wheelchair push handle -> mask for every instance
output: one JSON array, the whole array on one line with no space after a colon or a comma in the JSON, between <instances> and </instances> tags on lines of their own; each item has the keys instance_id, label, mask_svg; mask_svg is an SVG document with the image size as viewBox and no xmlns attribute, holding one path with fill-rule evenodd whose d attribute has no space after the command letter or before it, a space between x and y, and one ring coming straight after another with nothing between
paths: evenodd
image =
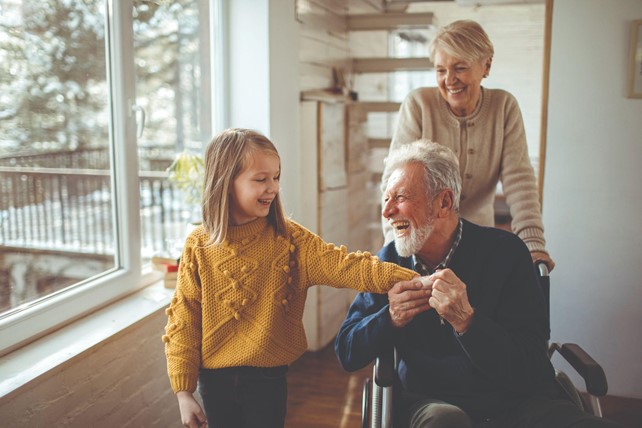
<instances>
[{"instance_id":1,"label":"wheelchair push handle","mask_svg":"<svg viewBox=\"0 0 642 428\"><path fill-rule=\"evenodd\" d=\"M542 260L537 260L535 263L536 270L538 274L539 277L548 277L549 275L549 269L547 263Z\"/></svg>"}]
</instances>

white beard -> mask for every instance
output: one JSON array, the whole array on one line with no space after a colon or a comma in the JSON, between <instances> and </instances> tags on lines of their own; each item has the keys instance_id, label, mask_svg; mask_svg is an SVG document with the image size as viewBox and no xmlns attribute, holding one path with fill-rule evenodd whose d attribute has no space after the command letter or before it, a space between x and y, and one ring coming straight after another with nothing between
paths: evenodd
<instances>
[{"instance_id":1,"label":"white beard","mask_svg":"<svg viewBox=\"0 0 642 428\"><path fill-rule=\"evenodd\" d=\"M425 243L433 228L433 219L419 229L412 228L408 236L395 236L395 246L398 254L402 257L409 257L419 252Z\"/></svg>"}]
</instances>

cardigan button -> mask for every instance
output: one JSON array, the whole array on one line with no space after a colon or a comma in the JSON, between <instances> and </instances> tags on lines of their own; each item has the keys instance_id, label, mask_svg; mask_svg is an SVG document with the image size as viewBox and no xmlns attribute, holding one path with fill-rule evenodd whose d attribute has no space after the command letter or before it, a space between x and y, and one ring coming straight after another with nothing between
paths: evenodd
<instances>
[{"instance_id":1,"label":"cardigan button","mask_svg":"<svg viewBox=\"0 0 642 428\"><path fill-rule=\"evenodd\" d=\"M475 153L475 149L471 148L468 149L468 154L473 154Z\"/></svg>"}]
</instances>

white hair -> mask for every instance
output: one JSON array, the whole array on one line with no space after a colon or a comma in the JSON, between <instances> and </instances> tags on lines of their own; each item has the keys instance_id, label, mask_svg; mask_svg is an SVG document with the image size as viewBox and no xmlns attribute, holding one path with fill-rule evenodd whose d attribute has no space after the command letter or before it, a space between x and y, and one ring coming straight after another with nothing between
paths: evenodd
<instances>
[{"instance_id":1,"label":"white hair","mask_svg":"<svg viewBox=\"0 0 642 428\"><path fill-rule=\"evenodd\" d=\"M385 162L385 169L389 174L396 169L408 163L418 162L424 165L424 182L429 199L446 189L452 190L453 194L453 209L458 213L461 191L461 178L458 159L456 156L449 148L426 139L421 139L414 142L403 145L390 153Z\"/></svg>"}]
</instances>

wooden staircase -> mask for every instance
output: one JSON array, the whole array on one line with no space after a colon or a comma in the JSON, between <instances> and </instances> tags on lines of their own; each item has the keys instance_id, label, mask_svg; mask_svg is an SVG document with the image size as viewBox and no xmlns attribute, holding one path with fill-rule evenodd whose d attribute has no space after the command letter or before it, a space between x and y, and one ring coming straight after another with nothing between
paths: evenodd
<instances>
[{"instance_id":1,"label":"wooden staircase","mask_svg":"<svg viewBox=\"0 0 642 428\"><path fill-rule=\"evenodd\" d=\"M387 135L372 135L366 131L367 142L367 153L360 155L367 158L369 177L368 209L371 214L368 218L368 228L372 237L371 248L379 248L383 242L381 235L381 210L379 189L383 170L383 161L388 151L394 126L388 126ZM429 13L382 12L373 14L348 15L347 20L348 34L368 32L385 32L388 44L391 39L390 34L400 31L428 30L433 24L434 15ZM356 79L367 81L369 75L393 73L403 71L428 71L434 68L428 56L396 58L388 56L379 56L363 57L357 56L352 58L352 72ZM387 123L391 124L396 121L396 115L400 107L400 102L391 99L391 91L389 85L385 99L374 100L362 99L349 105L348 115L351 127L357 126L361 120L366 129L376 127L376 121L384 117ZM387 46L381 46L387 53L391 51Z\"/></svg>"}]
</instances>

